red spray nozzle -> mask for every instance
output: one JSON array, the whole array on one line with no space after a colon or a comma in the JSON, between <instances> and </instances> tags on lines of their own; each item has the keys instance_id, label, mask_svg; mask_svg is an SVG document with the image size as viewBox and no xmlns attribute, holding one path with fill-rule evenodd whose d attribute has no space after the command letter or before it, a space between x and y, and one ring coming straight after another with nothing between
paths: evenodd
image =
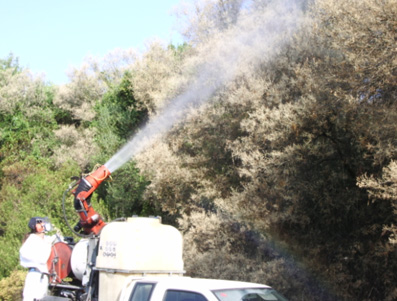
<instances>
[{"instance_id":1,"label":"red spray nozzle","mask_svg":"<svg viewBox=\"0 0 397 301\"><path fill-rule=\"evenodd\" d=\"M97 189L97 188L105 179L109 177L111 173L105 165L104 165L100 167L95 171L89 175L84 178L84 179L90 183L92 187L90 190L92 190L92 192Z\"/></svg>"}]
</instances>

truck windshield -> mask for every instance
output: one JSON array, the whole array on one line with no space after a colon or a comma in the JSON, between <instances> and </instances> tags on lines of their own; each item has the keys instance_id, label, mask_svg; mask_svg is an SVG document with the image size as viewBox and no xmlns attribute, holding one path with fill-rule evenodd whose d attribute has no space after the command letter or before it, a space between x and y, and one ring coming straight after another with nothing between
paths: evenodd
<instances>
[{"instance_id":1,"label":"truck windshield","mask_svg":"<svg viewBox=\"0 0 397 301\"><path fill-rule=\"evenodd\" d=\"M267 288L239 288L241 289L236 289L214 290L212 291L219 300L224 301L259 301L268 300L285 301L289 301L279 293L273 289Z\"/></svg>"},{"instance_id":2,"label":"truck windshield","mask_svg":"<svg viewBox=\"0 0 397 301\"><path fill-rule=\"evenodd\" d=\"M150 300L150 297L152 292L155 285L155 283L142 283L138 282L135 286L129 299L129 301L146 301Z\"/></svg>"}]
</instances>

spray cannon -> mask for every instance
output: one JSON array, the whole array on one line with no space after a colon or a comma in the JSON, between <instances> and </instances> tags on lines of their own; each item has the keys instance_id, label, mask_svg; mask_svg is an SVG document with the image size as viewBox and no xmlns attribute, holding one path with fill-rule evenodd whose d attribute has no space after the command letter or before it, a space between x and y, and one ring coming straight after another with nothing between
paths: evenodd
<instances>
[{"instance_id":1,"label":"spray cannon","mask_svg":"<svg viewBox=\"0 0 397 301\"><path fill-rule=\"evenodd\" d=\"M82 228L85 234L99 234L102 228L106 225L98 213L93 208L90 203L92 194L99 186L105 179L109 177L111 173L107 167L104 164L92 173L87 176L81 178L77 184L78 186L71 192L74 196L74 207L78 214L79 214L80 220L74 228L75 232L79 232Z\"/></svg>"}]
</instances>

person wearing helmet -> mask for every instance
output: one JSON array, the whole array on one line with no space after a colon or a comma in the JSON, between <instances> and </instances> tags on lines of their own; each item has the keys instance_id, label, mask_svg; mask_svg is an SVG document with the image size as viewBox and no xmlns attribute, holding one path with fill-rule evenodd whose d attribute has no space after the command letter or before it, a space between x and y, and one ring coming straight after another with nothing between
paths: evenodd
<instances>
[{"instance_id":1,"label":"person wearing helmet","mask_svg":"<svg viewBox=\"0 0 397 301\"><path fill-rule=\"evenodd\" d=\"M50 256L52 243L45 234L46 230L46 218L36 217L32 217L29 221L28 226L30 230L30 233L20 249L20 264L24 267L29 269L25 281L23 293L23 301L28 301L39 300L43 298L47 295L48 283L48 273L47 262Z\"/></svg>"}]
</instances>

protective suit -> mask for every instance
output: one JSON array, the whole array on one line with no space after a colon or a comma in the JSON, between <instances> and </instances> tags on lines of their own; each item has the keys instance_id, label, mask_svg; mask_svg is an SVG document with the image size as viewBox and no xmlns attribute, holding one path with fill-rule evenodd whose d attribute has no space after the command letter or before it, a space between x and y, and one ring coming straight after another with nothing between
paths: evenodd
<instances>
[{"instance_id":1,"label":"protective suit","mask_svg":"<svg viewBox=\"0 0 397 301\"><path fill-rule=\"evenodd\" d=\"M44 298L47 294L48 284L48 273L47 262L51 253L52 239L44 235L44 225L42 231L35 225L35 226L31 233L20 249L20 265L29 269L25 280L25 284L23 294L23 301L31 301ZM33 218L36 219L40 222L40 218ZM40 223L35 221L36 225ZM31 222L29 222L29 228L30 226Z\"/></svg>"}]
</instances>

